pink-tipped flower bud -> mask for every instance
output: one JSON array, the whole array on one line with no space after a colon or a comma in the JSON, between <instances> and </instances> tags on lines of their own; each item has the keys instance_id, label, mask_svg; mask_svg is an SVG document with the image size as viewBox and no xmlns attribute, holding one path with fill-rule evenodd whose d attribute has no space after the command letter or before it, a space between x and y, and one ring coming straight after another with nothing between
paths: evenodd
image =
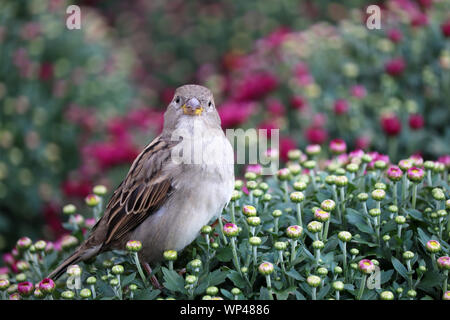
<instances>
[{"instance_id":1,"label":"pink-tipped flower bud","mask_svg":"<svg viewBox=\"0 0 450 320\"><path fill-rule=\"evenodd\" d=\"M142 248L142 243L140 241L136 240L131 240L126 243L126 247L127 251L132 252L139 252Z\"/></svg>"},{"instance_id":2,"label":"pink-tipped flower bud","mask_svg":"<svg viewBox=\"0 0 450 320\"><path fill-rule=\"evenodd\" d=\"M39 287L40 291L44 294L49 294L53 292L55 288L55 284L53 280L48 278L46 278L39 282Z\"/></svg>"},{"instance_id":3,"label":"pink-tipped flower bud","mask_svg":"<svg viewBox=\"0 0 450 320\"><path fill-rule=\"evenodd\" d=\"M361 272L365 274L370 274L375 271L375 266L371 260L367 259L364 259L360 261L358 265Z\"/></svg>"},{"instance_id":4,"label":"pink-tipped flower bud","mask_svg":"<svg viewBox=\"0 0 450 320\"><path fill-rule=\"evenodd\" d=\"M446 270L450 270L450 257L448 256L444 256L437 259L437 263L440 268Z\"/></svg>"},{"instance_id":5,"label":"pink-tipped flower bud","mask_svg":"<svg viewBox=\"0 0 450 320\"><path fill-rule=\"evenodd\" d=\"M239 232L239 228L235 224L231 223L228 223L224 225L223 230L224 234L229 237L235 237L237 236Z\"/></svg>"},{"instance_id":6,"label":"pink-tipped flower bud","mask_svg":"<svg viewBox=\"0 0 450 320\"><path fill-rule=\"evenodd\" d=\"M293 226L289 226L286 230L286 233L289 238L293 239L297 239L302 235L303 229L301 226L297 225L291 225Z\"/></svg>"},{"instance_id":7,"label":"pink-tipped flower bud","mask_svg":"<svg viewBox=\"0 0 450 320\"><path fill-rule=\"evenodd\" d=\"M416 167L411 167L407 172L407 176L410 181L417 183L421 182L424 177L425 172L424 171L423 169Z\"/></svg>"},{"instance_id":8,"label":"pink-tipped flower bud","mask_svg":"<svg viewBox=\"0 0 450 320\"><path fill-rule=\"evenodd\" d=\"M269 275L274 272L274 267L272 263L268 262L264 262L259 265L258 270L262 275Z\"/></svg>"},{"instance_id":9,"label":"pink-tipped flower bud","mask_svg":"<svg viewBox=\"0 0 450 320\"><path fill-rule=\"evenodd\" d=\"M403 173L401 169L399 167L395 166L391 166L387 171L387 176L389 179L390 180L394 182L400 181L403 175Z\"/></svg>"}]
</instances>

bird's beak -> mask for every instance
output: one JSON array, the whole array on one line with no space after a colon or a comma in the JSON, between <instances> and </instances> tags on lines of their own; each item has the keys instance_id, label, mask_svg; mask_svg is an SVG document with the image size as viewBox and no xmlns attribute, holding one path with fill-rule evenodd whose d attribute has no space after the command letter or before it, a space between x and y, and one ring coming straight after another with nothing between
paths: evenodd
<instances>
[{"instance_id":1,"label":"bird's beak","mask_svg":"<svg viewBox=\"0 0 450 320\"><path fill-rule=\"evenodd\" d=\"M193 115L191 116L197 115L195 116L201 115L203 111L203 107L200 104L199 100L195 98L192 98L188 100L182 107L184 114L189 115Z\"/></svg>"}]
</instances>

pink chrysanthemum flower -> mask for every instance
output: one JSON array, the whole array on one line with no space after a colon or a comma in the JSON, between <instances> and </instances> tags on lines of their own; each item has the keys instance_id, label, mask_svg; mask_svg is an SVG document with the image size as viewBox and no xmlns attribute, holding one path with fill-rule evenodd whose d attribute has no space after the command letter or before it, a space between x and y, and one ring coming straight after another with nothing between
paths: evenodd
<instances>
[{"instance_id":1,"label":"pink chrysanthemum flower","mask_svg":"<svg viewBox=\"0 0 450 320\"><path fill-rule=\"evenodd\" d=\"M434 253L439 252L441 248L441 247L440 243L436 240L430 240L426 243L426 247L429 252Z\"/></svg>"},{"instance_id":2,"label":"pink chrysanthemum flower","mask_svg":"<svg viewBox=\"0 0 450 320\"><path fill-rule=\"evenodd\" d=\"M416 167L411 167L407 172L407 176L410 181L416 182L420 182L424 177L425 172L424 171L423 169Z\"/></svg>"},{"instance_id":3,"label":"pink chrysanthemum flower","mask_svg":"<svg viewBox=\"0 0 450 320\"><path fill-rule=\"evenodd\" d=\"M296 239L300 237L303 231L303 229L301 226L297 225L291 225L293 226L289 226L286 230L286 233L289 238Z\"/></svg>"},{"instance_id":4,"label":"pink chrysanthemum flower","mask_svg":"<svg viewBox=\"0 0 450 320\"><path fill-rule=\"evenodd\" d=\"M364 259L359 262L359 267L360 271L366 274L370 274L375 270L375 266L371 260L367 259Z\"/></svg>"},{"instance_id":5,"label":"pink chrysanthemum flower","mask_svg":"<svg viewBox=\"0 0 450 320\"><path fill-rule=\"evenodd\" d=\"M387 171L387 176L390 180L395 182L401 180L402 176L403 176L403 172L402 171L399 167L395 166L391 166Z\"/></svg>"},{"instance_id":6,"label":"pink chrysanthemum flower","mask_svg":"<svg viewBox=\"0 0 450 320\"><path fill-rule=\"evenodd\" d=\"M223 230L225 235L231 237L237 236L238 232L239 234L239 230L237 226L238 225L236 225L232 223L228 223L224 225Z\"/></svg>"},{"instance_id":7,"label":"pink chrysanthemum flower","mask_svg":"<svg viewBox=\"0 0 450 320\"><path fill-rule=\"evenodd\" d=\"M437 259L437 263L439 267L446 270L450 270L450 257L448 256L444 256Z\"/></svg>"},{"instance_id":8,"label":"pink chrysanthemum flower","mask_svg":"<svg viewBox=\"0 0 450 320\"><path fill-rule=\"evenodd\" d=\"M336 154L338 154L345 153L347 147L345 141L341 139L335 139L331 141L329 147L332 152Z\"/></svg>"}]
</instances>

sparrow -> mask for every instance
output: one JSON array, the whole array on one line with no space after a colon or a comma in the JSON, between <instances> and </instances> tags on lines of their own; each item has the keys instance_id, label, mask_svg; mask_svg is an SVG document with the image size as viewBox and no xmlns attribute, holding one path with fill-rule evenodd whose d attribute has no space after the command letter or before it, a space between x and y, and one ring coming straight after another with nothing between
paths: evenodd
<instances>
[{"instance_id":1,"label":"sparrow","mask_svg":"<svg viewBox=\"0 0 450 320\"><path fill-rule=\"evenodd\" d=\"M218 217L229 201L234 187L234 152L221 127L221 123L211 91L203 86L191 84L177 88L164 116L163 132L147 145L133 162L125 178L113 193L102 216L95 225L87 239L47 277L56 279L64 273L69 266L92 258L103 252L113 250L124 250L128 240L139 240L142 244L142 250L138 253L140 262L149 270L149 265L162 260L163 252L167 250L181 251L196 238L201 228L214 218Z\"/></svg>"}]
</instances>

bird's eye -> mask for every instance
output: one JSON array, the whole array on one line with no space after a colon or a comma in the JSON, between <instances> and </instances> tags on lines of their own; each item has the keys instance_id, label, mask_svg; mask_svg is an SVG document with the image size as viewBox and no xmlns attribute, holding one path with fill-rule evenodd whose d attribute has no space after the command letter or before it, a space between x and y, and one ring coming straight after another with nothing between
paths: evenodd
<instances>
[{"instance_id":1,"label":"bird's eye","mask_svg":"<svg viewBox=\"0 0 450 320\"><path fill-rule=\"evenodd\" d=\"M180 103L180 97L177 97L175 101L177 104Z\"/></svg>"},{"instance_id":2,"label":"bird's eye","mask_svg":"<svg viewBox=\"0 0 450 320\"><path fill-rule=\"evenodd\" d=\"M212 102L210 100L208 103L208 107L211 107L212 106Z\"/></svg>"}]
</instances>

